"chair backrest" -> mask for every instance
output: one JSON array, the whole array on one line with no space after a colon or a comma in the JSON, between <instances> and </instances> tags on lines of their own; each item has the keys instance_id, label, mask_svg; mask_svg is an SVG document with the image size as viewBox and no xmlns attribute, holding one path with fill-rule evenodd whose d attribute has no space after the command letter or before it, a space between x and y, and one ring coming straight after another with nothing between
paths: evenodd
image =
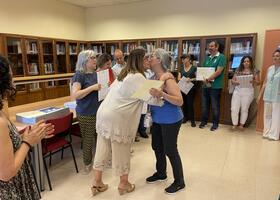
<instances>
[{"instance_id":1,"label":"chair backrest","mask_svg":"<svg viewBox=\"0 0 280 200\"><path fill-rule=\"evenodd\" d=\"M47 120L46 123L50 123L54 125L54 133L51 134L55 135L63 132L65 132L71 129L72 124L73 114L71 111L70 113L65 116L57 118Z\"/></svg>"}]
</instances>

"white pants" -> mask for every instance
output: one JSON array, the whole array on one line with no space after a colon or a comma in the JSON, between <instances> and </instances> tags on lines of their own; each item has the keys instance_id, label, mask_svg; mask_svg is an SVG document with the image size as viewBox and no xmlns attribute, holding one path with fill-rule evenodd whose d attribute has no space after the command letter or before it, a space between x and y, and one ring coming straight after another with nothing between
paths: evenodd
<instances>
[{"instance_id":1,"label":"white pants","mask_svg":"<svg viewBox=\"0 0 280 200\"><path fill-rule=\"evenodd\" d=\"M247 119L248 115L249 108L254 98L254 89L252 88L236 88L233 93L232 99L231 102L231 112L232 124L236 126L237 124L238 126L239 117L239 113L241 108L240 119L240 124L242 124L244 125Z\"/></svg>"},{"instance_id":2,"label":"white pants","mask_svg":"<svg viewBox=\"0 0 280 200\"><path fill-rule=\"evenodd\" d=\"M93 169L97 170L102 171L108 166L111 160L112 160L112 167L115 175L120 176L124 175L129 174L130 169L131 147L132 143L119 143L115 141L111 141L111 139L108 139L99 134L98 133L97 140L96 152L95 155Z\"/></svg>"},{"instance_id":3,"label":"white pants","mask_svg":"<svg viewBox=\"0 0 280 200\"><path fill-rule=\"evenodd\" d=\"M275 140L279 140L280 130L280 103L271 103L265 102L264 107L264 125L263 136L267 138Z\"/></svg>"}]
</instances>

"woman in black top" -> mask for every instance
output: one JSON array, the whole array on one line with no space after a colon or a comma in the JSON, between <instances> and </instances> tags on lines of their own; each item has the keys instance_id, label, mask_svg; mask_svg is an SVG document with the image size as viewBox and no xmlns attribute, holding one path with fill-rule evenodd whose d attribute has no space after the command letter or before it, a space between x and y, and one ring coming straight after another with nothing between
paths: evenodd
<instances>
[{"instance_id":1,"label":"woman in black top","mask_svg":"<svg viewBox=\"0 0 280 200\"><path fill-rule=\"evenodd\" d=\"M183 110L184 116L183 123L186 123L189 119L191 122L191 126L194 127L196 126L194 118L194 105L195 89L193 86L192 88L187 95L183 93L182 94L184 102L183 106ZM197 69L196 67L192 65L192 60L191 55L187 54L187 55L180 56L182 60L184 65L181 71L178 75L178 80L182 80L181 79L183 76L187 78L187 82L188 82L192 81L190 80L196 77L196 73Z\"/></svg>"}]
</instances>

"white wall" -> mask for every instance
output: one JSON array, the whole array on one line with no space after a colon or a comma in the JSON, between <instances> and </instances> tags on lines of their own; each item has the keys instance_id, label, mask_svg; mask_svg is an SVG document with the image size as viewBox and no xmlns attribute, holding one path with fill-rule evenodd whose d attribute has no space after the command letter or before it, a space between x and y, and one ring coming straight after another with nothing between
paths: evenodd
<instances>
[{"instance_id":1,"label":"white wall","mask_svg":"<svg viewBox=\"0 0 280 200\"><path fill-rule=\"evenodd\" d=\"M67 4L54 0L0 0L0 33L10 33L28 35L51 37L57 38L68 39L85 40L85 9Z\"/></svg>"},{"instance_id":2,"label":"white wall","mask_svg":"<svg viewBox=\"0 0 280 200\"><path fill-rule=\"evenodd\" d=\"M280 28L280 1L274 0L236 0L232 1L228 0L198 0L194 1L182 0L154 0L138 3L87 9L86 14L86 36L87 40L104 40L150 38L158 37L189 36L214 35L221 34L246 33L258 32L256 67L261 68L264 40L264 34L266 29L276 29Z\"/></svg>"}]
</instances>

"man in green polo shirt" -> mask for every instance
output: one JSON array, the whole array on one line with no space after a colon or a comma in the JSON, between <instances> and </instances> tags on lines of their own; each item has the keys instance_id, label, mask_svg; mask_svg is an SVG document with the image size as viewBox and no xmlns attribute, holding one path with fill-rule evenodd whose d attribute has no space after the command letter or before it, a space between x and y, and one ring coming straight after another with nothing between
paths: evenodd
<instances>
[{"instance_id":1,"label":"man in green polo shirt","mask_svg":"<svg viewBox=\"0 0 280 200\"><path fill-rule=\"evenodd\" d=\"M203 63L202 67L211 67L215 68L215 71L209 78L205 79L202 89L202 114L201 123L198 128L204 128L206 125L208 121L209 110L210 108L210 103L211 103L213 123L212 127L209 130L214 131L218 128L220 115L220 100L222 89L224 86L224 69L226 65L226 60L224 55L218 51L219 45L217 41L213 41L209 43L208 49L210 54L205 60Z\"/></svg>"}]
</instances>

